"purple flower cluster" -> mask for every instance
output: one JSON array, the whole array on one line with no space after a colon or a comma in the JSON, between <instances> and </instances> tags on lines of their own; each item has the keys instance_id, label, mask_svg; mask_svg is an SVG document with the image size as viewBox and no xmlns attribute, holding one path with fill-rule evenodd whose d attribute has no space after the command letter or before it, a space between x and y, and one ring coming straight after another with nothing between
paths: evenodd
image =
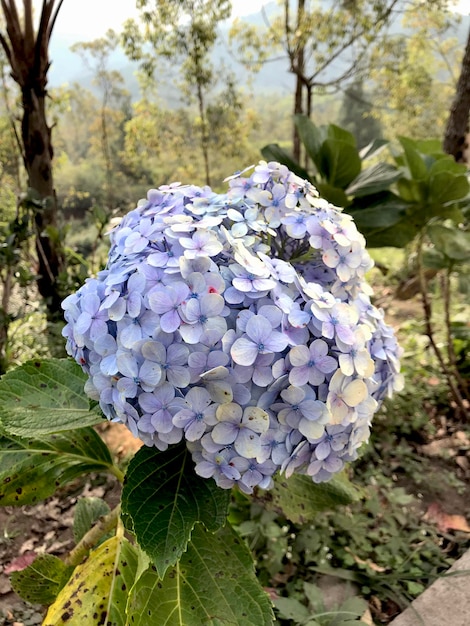
<instances>
[{"instance_id":1,"label":"purple flower cluster","mask_svg":"<svg viewBox=\"0 0 470 626\"><path fill-rule=\"evenodd\" d=\"M383 313L370 302L371 291L363 277L373 265L352 219L319 197L315 188L278 163L259 162L249 178L240 174L230 177L228 193L222 195L205 188L175 184L154 189L112 232L108 266L64 301L66 348L89 376L85 391L99 403L107 419L123 423L147 445L163 450L184 439L192 455L197 475L214 479L221 488L237 487L250 494L254 487L270 488L274 472L307 474L316 482L325 481L356 457L359 446L368 439L372 418L383 398L400 389L399 348L392 330L384 323Z\"/></svg>"}]
</instances>

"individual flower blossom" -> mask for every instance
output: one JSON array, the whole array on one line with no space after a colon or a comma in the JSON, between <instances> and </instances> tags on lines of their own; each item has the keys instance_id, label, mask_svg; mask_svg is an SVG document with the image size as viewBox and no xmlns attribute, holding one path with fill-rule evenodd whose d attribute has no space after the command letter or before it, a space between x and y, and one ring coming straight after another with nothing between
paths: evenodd
<instances>
[{"instance_id":1,"label":"individual flower blossom","mask_svg":"<svg viewBox=\"0 0 470 626\"><path fill-rule=\"evenodd\" d=\"M174 425L180 428L183 428L185 437L188 441L195 441L201 438L209 426L214 426L217 422L215 415L217 404L213 403L209 394L206 390L196 387L194 387L189 390L184 399L185 408L183 408L174 415L172 419Z\"/></svg>"},{"instance_id":2,"label":"individual flower blossom","mask_svg":"<svg viewBox=\"0 0 470 626\"><path fill-rule=\"evenodd\" d=\"M141 350L142 356L150 362L158 364L161 370L161 374L162 380L166 380L172 385L177 388L184 388L188 386L190 379L190 374L186 366L188 362L189 350L187 346L181 343L172 343L167 347L158 341L146 341L141 346Z\"/></svg>"},{"instance_id":3,"label":"individual flower blossom","mask_svg":"<svg viewBox=\"0 0 470 626\"><path fill-rule=\"evenodd\" d=\"M258 462L263 462L270 458L276 466L280 466L290 454L287 448L286 441L288 432L288 428L284 427L280 424L277 424L275 428L271 428L260 436L260 451L257 458Z\"/></svg>"},{"instance_id":4,"label":"individual flower blossom","mask_svg":"<svg viewBox=\"0 0 470 626\"><path fill-rule=\"evenodd\" d=\"M161 381L162 373L160 366L156 363L142 358L129 351L119 350L116 356L117 367L121 377L117 383L117 387L121 394L128 398L133 398L138 395L139 387L145 391L151 391Z\"/></svg>"},{"instance_id":5,"label":"individual flower blossom","mask_svg":"<svg viewBox=\"0 0 470 626\"><path fill-rule=\"evenodd\" d=\"M179 240L180 245L185 249L184 254L186 258L191 259L195 258L199 256L206 257L216 256L223 248L223 246L214 234L209 231L196 231L191 238L183 237Z\"/></svg>"},{"instance_id":6,"label":"individual flower blossom","mask_svg":"<svg viewBox=\"0 0 470 626\"><path fill-rule=\"evenodd\" d=\"M168 383L165 383L155 388L152 393L141 393L138 399L139 405L147 416L150 424L154 431L160 434L164 434L168 433L174 429L173 417L184 405L184 400L175 396L175 391L173 386Z\"/></svg>"},{"instance_id":7,"label":"individual flower blossom","mask_svg":"<svg viewBox=\"0 0 470 626\"><path fill-rule=\"evenodd\" d=\"M278 467L269 459L261 463L254 459L248 459L242 456L236 456L231 459L231 464L240 472L240 477L237 481L238 488L245 493L249 494L253 493L254 486L263 489L269 489L272 485L272 476Z\"/></svg>"},{"instance_id":8,"label":"individual flower blossom","mask_svg":"<svg viewBox=\"0 0 470 626\"><path fill-rule=\"evenodd\" d=\"M355 333L356 339L354 343L350 345L345 345L341 346L341 352L338 356L339 365L342 373L348 376L352 376L356 374L365 378L371 377L374 373L375 365L373 360L366 346L365 327L356 329Z\"/></svg>"},{"instance_id":9,"label":"individual flower blossom","mask_svg":"<svg viewBox=\"0 0 470 626\"><path fill-rule=\"evenodd\" d=\"M356 379L346 376L338 369L329 382L329 391L327 399L327 406L331 414L333 424L340 424L354 411L351 411L367 397L367 387L362 379Z\"/></svg>"},{"instance_id":10,"label":"individual flower blossom","mask_svg":"<svg viewBox=\"0 0 470 626\"><path fill-rule=\"evenodd\" d=\"M283 403L275 407L280 409L278 413L278 418L281 424L287 424L293 428L298 429L301 434L309 440L316 439L322 435L324 431L324 426L328 421L329 417L327 409L323 402L316 400L312 389L296 387L292 385L280 393Z\"/></svg>"},{"instance_id":11,"label":"individual flower blossom","mask_svg":"<svg viewBox=\"0 0 470 626\"><path fill-rule=\"evenodd\" d=\"M116 321L121 320L126 314L131 318L137 318L141 313L143 302L143 293L146 287L146 279L141 273L135 272L129 278L127 282L127 290L123 296L117 289L113 289L102 304L102 308L108 310L109 319Z\"/></svg>"},{"instance_id":12,"label":"individual flower blossom","mask_svg":"<svg viewBox=\"0 0 470 626\"><path fill-rule=\"evenodd\" d=\"M231 348L230 352L234 362L240 365L249 366L253 364L259 354L265 354L281 352L286 348L288 341L285 335L277 331L273 331L271 324L266 318L260 315L255 315L247 322L245 335L235 340Z\"/></svg>"},{"instance_id":13,"label":"individual flower blossom","mask_svg":"<svg viewBox=\"0 0 470 626\"><path fill-rule=\"evenodd\" d=\"M211 433L212 440L217 444L233 444L236 451L242 456L246 458L252 458L257 456L260 448L259 435L267 430L269 426L269 417L265 411L256 407L248 407L244 410L237 403L226 403L220 405L217 410L216 415L218 422L214 427Z\"/></svg>"},{"instance_id":14,"label":"individual flower blossom","mask_svg":"<svg viewBox=\"0 0 470 626\"><path fill-rule=\"evenodd\" d=\"M229 487L233 486L235 481L237 481L241 476L239 470L231 463L234 453L227 449L222 449L221 451L213 455L202 455L202 459L195 464L195 473L205 478L214 478L220 486L220 481L219 477L223 477L229 481Z\"/></svg>"},{"instance_id":15,"label":"individual flower blossom","mask_svg":"<svg viewBox=\"0 0 470 626\"><path fill-rule=\"evenodd\" d=\"M133 318L127 316L117 322L116 327L120 342L123 347L128 349L132 349L134 345L143 339L151 338L160 328L160 316L152 311L146 309L139 317Z\"/></svg>"},{"instance_id":16,"label":"individual flower blossom","mask_svg":"<svg viewBox=\"0 0 470 626\"><path fill-rule=\"evenodd\" d=\"M191 298L181 307L181 316L184 322L179 329L183 340L189 344L196 344L202 341L209 341L215 343L221 339L227 329L227 325L225 320L221 315L225 306L225 302L223 297L216 293L208 293L199 298Z\"/></svg>"},{"instance_id":17,"label":"individual flower blossom","mask_svg":"<svg viewBox=\"0 0 470 626\"><path fill-rule=\"evenodd\" d=\"M304 238L307 232L307 223L308 215L298 212L300 213L291 213L282 218L281 219L281 224L285 227L287 234L291 237L295 239L300 239Z\"/></svg>"},{"instance_id":18,"label":"individual flower blossom","mask_svg":"<svg viewBox=\"0 0 470 626\"><path fill-rule=\"evenodd\" d=\"M324 309L320 307L315 303L310 304L313 312L313 316L312 320L315 324L317 320L321 325L321 332L322 336L328 339L333 339L337 337L344 343L348 345L353 344L355 340L354 329L358 319L357 311L347 304L341 302L336 304L330 309Z\"/></svg>"},{"instance_id":19,"label":"individual flower blossom","mask_svg":"<svg viewBox=\"0 0 470 626\"><path fill-rule=\"evenodd\" d=\"M161 316L160 321L161 328L164 332L171 333L178 329L182 322L180 314L180 308L189 294L189 288L184 282L179 282L172 285L153 288L148 295L148 300L150 309Z\"/></svg>"},{"instance_id":20,"label":"individual flower blossom","mask_svg":"<svg viewBox=\"0 0 470 626\"><path fill-rule=\"evenodd\" d=\"M267 292L276 286L275 281L270 277L268 268L262 267L260 272L254 273L253 270L242 266L238 264L231 264L230 270L234 276L232 283L233 287L238 291L243 293L256 292Z\"/></svg>"},{"instance_id":21,"label":"individual flower blossom","mask_svg":"<svg viewBox=\"0 0 470 626\"><path fill-rule=\"evenodd\" d=\"M75 336L80 338L88 332L92 343L101 336L107 333L107 327L108 313L100 308L101 302L99 296L93 293L87 293L80 300L80 314L74 326Z\"/></svg>"},{"instance_id":22,"label":"individual flower blossom","mask_svg":"<svg viewBox=\"0 0 470 626\"><path fill-rule=\"evenodd\" d=\"M289 374L289 381L293 386L301 387L308 383L311 385L320 385L325 379L325 375L331 373L336 369L338 364L336 359L328 355L329 347L327 343L320 339L316 339L309 346L301 345L294 346L289 352L289 358L292 368Z\"/></svg>"},{"instance_id":23,"label":"individual flower blossom","mask_svg":"<svg viewBox=\"0 0 470 626\"><path fill-rule=\"evenodd\" d=\"M355 241L349 246L339 246L335 249L333 248L327 249L323 254L322 258L324 263L330 268L335 269L341 281L349 281L354 275L356 269L361 265L363 257L363 250L359 242Z\"/></svg>"}]
</instances>

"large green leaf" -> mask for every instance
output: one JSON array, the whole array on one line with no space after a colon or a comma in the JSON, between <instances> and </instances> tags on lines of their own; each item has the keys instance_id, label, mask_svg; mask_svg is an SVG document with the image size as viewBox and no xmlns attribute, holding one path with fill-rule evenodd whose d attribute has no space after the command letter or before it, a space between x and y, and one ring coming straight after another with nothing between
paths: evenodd
<instances>
[{"instance_id":1,"label":"large green leaf","mask_svg":"<svg viewBox=\"0 0 470 626\"><path fill-rule=\"evenodd\" d=\"M452 228L439 224L433 224L428 227L427 231L428 235L432 242L439 251L444 253L448 258L454 261L462 261L470 259L470 233L457 228Z\"/></svg>"},{"instance_id":2,"label":"large green leaf","mask_svg":"<svg viewBox=\"0 0 470 626\"><path fill-rule=\"evenodd\" d=\"M137 550L123 537L115 536L108 540L91 553L84 563L76 567L72 577L62 589L54 603L50 606L42 626L68 626L72 624L87 626L96 626L108 624L115 626L123 626L127 625L126 608L129 591L134 584L137 570L138 560Z\"/></svg>"},{"instance_id":3,"label":"large green leaf","mask_svg":"<svg viewBox=\"0 0 470 626\"><path fill-rule=\"evenodd\" d=\"M335 187L345 188L357 177L361 170L361 161L355 146L345 141L334 139L328 139L322 143L319 157L320 165L320 172L329 184Z\"/></svg>"},{"instance_id":4,"label":"large green leaf","mask_svg":"<svg viewBox=\"0 0 470 626\"><path fill-rule=\"evenodd\" d=\"M403 137L399 137L399 140L404 150L405 160L413 180L425 180L429 174L424 159L416 147L416 144L411 139Z\"/></svg>"},{"instance_id":5,"label":"large green leaf","mask_svg":"<svg viewBox=\"0 0 470 626\"><path fill-rule=\"evenodd\" d=\"M379 163L362 171L349 185L346 190L346 194L361 197L388 190L392 184L402 177L402 173L393 166L387 163Z\"/></svg>"},{"instance_id":6,"label":"large green leaf","mask_svg":"<svg viewBox=\"0 0 470 626\"><path fill-rule=\"evenodd\" d=\"M85 473L110 470L113 465L109 450L93 428L85 428L74 431L70 431L41 438L23 439L12 436L0 437L0 506L33 504L52 495L58 487Z\"/></svg>"},{"instance_id":7,"label":"large green leaf","mask_svg":"<svg viewBox=\"0 0 470 626\"><path fill-rule=\"evenodd\" d=\"M110 512L110 508L106 502L100 498L96 497L81 497L77 502L74 513L73 533L75 542L78 543L100 517L106 515Z\"/></svg>"},{"instance_id":8,"label":"large green leaf","mask_svg":"<svg viewBox=\"0 0 470 626\"><path fill-rule=\"evenodd\" d=\"M350 204L350 200L345 193L341 188L332 186L326 183L321 182L316 184L316 187L320 194L322 198L324 198L332 204L337 207L346 208Z\"/></svg>"},{"instance_id":9,"label":"large green leaf","mask_svg":"<svg viewBox=\"0 0 470 626\"><path fill-rule=\"evenodd\" d=\"M76 363L70 359L52 359L50 360L32 360L4 375L0 381L0 419L5 430L10 434L28 437L42 436L55 432L71 430L97 424L104 418L96 412L90 412L90 403L84 392L84 387L87 377Z\"/></svg>"},{"instance_id":10,"label":"large green leaf","mask_svg":"<svg viewBox=\"0 0 470 626\"><path fill-rule=\"evenodd\" d=\"M410 222L410 219L406 216L398 221L390 227L373 229L365 233L366 241L367 248L390 247L402 248L412 241L419 231L417 226Z\"/></svg>"},{"instance_id":11,"label":"large green leaf","mask_svg":"<svg viewBox=\"0 0 470 626\"><path fill-rule=\"evenodd\" d=\"M310 118L304 115L295 115L294 120L300 139L308 155L312 160L319 171L320 167L320 160L319 158L321 146L327 135L324 127L319 128L314 124Z\"/></svg>"},{"instance_id":12,"label":"large green leaf","mask_svg":"<svg viewBox=\"0 0 470 626\"><path fill-rule=\"evenodd\" d=\"M426 183L422 181L412 180L402 177L397 182L397 190L400 196L405 202L411 203L426 204L428 197L428 187Z\"/></svg>"},{"instance_id":13,"label":"large green leaf","mask_svg":"<svg viewBox=\"0 0 470 626\"><path fill-rule=\"evenodd\" d=\"M338 126L334 124L329 124L327 127L327 134L328 138L335 140L339 140L348 144L356 148L356 140L353 134L349 131L344 128Z\"/></svg>"},{"instance_id":14,"label":"large green leaf","mask_svg":"<svg viewBox=\"0 0 470 626\"><path fill-rule=\"evenodd\" d=\"M446 171L436 173L431 179L429 187L429 198L430 202L443 204L464 198L469 192L469 185L467 177L464 175L454 175Z\"/></svg>"},{"instance_id":15,"label":"large green leaf","mask_svg":"<svg viewBox=\"0 0 470 626\"><path fill-rule=\"evenodd\" d=\"M195 474L190 454L184 444L164 452L145 447L140 449L130 463L126 475L122 497L122 510L125 515L129 515L132 521L132 529L140 545L152 559L159 575L163 576L167 568L175 564L185 550L195 523L202 522L210 531L215 531L225 523L229 501L229 491L220 489L214 481L201 478Z\"/></svg>"},{"instance_id":16,"label":"large green leaf","mask_svg":"<svg viewBox=\"0 0 470 626\"><path fill-rule=\"evenodd\" d=\"M284 150L277 144L269 144L261 149L261 152L264 158L268 161L275 161L285 165L293 172L301 178L307 180L311 180L309 173L303 168Z\"/></svg>"},{"instance_id":17,"label":"large green leaf","mask_svg":"<svg viewBox=\"0 0 470 626\"><path fill-rule=\"evenodd\" d=\"M169 570L162 581L154 568L150 568L138 580L131 594L128 610L133 626L148 626L152 624L160 626L270 626L273 622L271 603L256 578L251 554L243 542L228 525L212 535L199 524L195 528L187 550L176 565Z\"/></svg>"},{"instance_id":18,"label":"large green leaf","mask_svg":"<svg viewBox=\"0 0 470 626\"><path fill-rule=\"evenodd\" d=\"M48 605L54 602L58 594L69 578L74 568L66 565L62 560L55 556L47 554L43 554L38 556L31 565L20 571L14 572L11 577L12 588L24 599L30 603Z\"/></svg>"},{"instance_id":19,"label":"large green leaf","mask_svg":"<svg viewBox=\"0 0 470 626\"><path fill-rule=\"evenodd\" d=\"M344 505L358 500L363 496L363 492L357 487L343 474L334 477L327 483L315 484L309 476L295 474L288 479L278 474L275 478L274 488L269 492L268 506L282 514L294 523L303 524L312 521L319 511L331 509L339 505Z\"/></svg>"},{"instance_id":20,"label":"large green leaf","mask_svg":"<svg viewBox=\"0 0 470 626\"><path fill-rule=\"evenodd\" d=\"M457 163L452 156L446 154L442 154L442 156L433 162L433 163L429 170L429 176L431 177L440 172L447 172L455 175L459 175L466 174L467 168L465 164L461 163Z\"/></svg>"},{"instance_id":21,"label":"large green leaf","mask_svg":"<svg viewBox=\"0 0 470 626\"><path fill-rule=\"evenodd\" d=\"M388 140L377 138L370 143L359 151L359 156L363 161L369 158L377 156L388 144Z\"/></svg>"},{"instance_id":22,"label":"large green leaf","mask_svg":"<svg viewBox=\"0 0 470 626\"><path fill-rule=\"evenodd\" d=\"M358 230L366 236L369 233L374 233L379 229L387 228L395 224L405 217L405 204L398 202L397 203L389 202L384 204L361 209L348 208L347 211L354 219Z\"/></svg>"}]
</instances>

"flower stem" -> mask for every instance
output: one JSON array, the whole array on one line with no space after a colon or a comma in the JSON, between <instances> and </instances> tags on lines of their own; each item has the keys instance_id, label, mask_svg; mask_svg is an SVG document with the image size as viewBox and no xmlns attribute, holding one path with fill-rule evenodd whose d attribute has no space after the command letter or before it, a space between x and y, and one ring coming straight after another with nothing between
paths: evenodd
<instances>
[{"instance_id":1,"label":"flower stem","mask_svg":"<svg viewBox=\"0 0 470 626\"><path fill-rule=\"evenodd\" d=\"M430 299L428 293L428 287L424 270L422 257L423 251L423 234L418 238L417 260L419 283L423 307L425 322L425 331L431 346L439 363L441 370L445 377L449 388L459 410L463 416L467 416L467 410L463 399L457 386L454 381L452 372L449 368L440 349L435 340L434 331L432 323L432 308Z\"/></svg>"},{"instance_id":2,"label":"flower stem","mask_svg":"<svg viewBox=\"0 0 470 626\"><path fill-rule=\"evenodd\" d=\"M91 549L96 545L101 538L113 529L117 527L120 519L120 503L108 514L99 518L99 519L95 526L90 529L65 559L65 564L72 566L78 566L88 554Z\"/></svg>"}]
</instances>

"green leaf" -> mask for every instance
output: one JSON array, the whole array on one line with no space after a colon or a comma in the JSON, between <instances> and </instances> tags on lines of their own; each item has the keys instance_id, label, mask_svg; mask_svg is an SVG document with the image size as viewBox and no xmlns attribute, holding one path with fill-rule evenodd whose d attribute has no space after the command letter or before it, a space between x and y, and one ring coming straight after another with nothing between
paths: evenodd
<instances>
[{"instance_id":1,"label":"green leaf","mask_svg":"<svg viewBox=\"0 0 470 626\"><path fill-rule=\"evenodd\" d=\"M169 570L162 581L153 567L139 578L129 599L128 614L132 616L132 626L147 626L151 624L167 626L270 626L273 621L271 603L256 578L251 553L229 525L214 534L209 533L199 523L195 528L187 550L176 565Z\"/></svg>"},{"instance_id":2,"label":"green leaf","mask_svg":"<svg viewBox=\"0 0 470 626\"><path fill-rule=\"evenodd\" d=\"M86 626L96 626L108 624L115 626L124 626L128 623L125 612L129 591L134 584L137 568L137 550L123 537L115 536L108 540L91 553L84 563L76 567L72 577L60 592L55 602L50 606L42 626L58 626L76 624L82 624Z\"/></svg>"},{"instance_id":3,"label":"green leaf","mask_svg":"<svg viewBox=\"0 0 470 626\"><path fill-rule=\"evenodd\" d=\"M311 607L317 612L324 611L323 593L320 588L316 585L308 582L304 582L303 586L305 595L308 600Z\"/></svg>"},{"instance_id":4,"label":"green leaf","mask_svg":"<svg viewBox=\"0 0 470 626\"><path fill-rule=\"evenodd\" d=\"M349 131L345 129L334 124L329 124L327 128L327 135L329 139L338 140L342 142L346 143L356 148L356 140L353 134Z\"/></svg>"},{"instance_id":5,"label":"green leaf","mask_svg":"<svg viewBox=\"0 0 470 626\"><path fill-rule=\"evenodd\" d=\"M400 202L389 202L382 205L373 206L369 208L359 209L352 209L348 208L347 211L353 218L359 231L366 236L369 233L375 233L379 229L387 228L397 223L406 216L405 209L406 205Z\"/></svg>"},{"instance_id":6,"label":"green leaf","mask_svg":"<svg viewBox=\"0 0 470 626\"><path fill-rule=\"evenodd\" d=\"M381 229L374 229L367 233L364 233L366 238L366 244L368 248L389 247L403 248L404 247L413 240L419 231L419 228L411 222L408 216L405 216L390 227Z\"/></svg>"},{"instance_id":7,"label":"green leaf","mask_svg":"<svg viewBox=\"0 0 470 626\"><path fill-rule=\"evenodd\" d=\"M444 154L442 150L442 142L438 139L426 139L424 140L418 140L413 143L418 151L424 154L432 156L435 158L439 158L440 156Z\"/></svg>"},{"instance_id":8,"label":"green leaf","mask_svg":"<svg viewBox=\"0 0 470 626\"><path fill-rule=\"evenodd\" d=\"M321 146L326 137L325 127L319 128L314 124L310 118L304 115L295 115L294 120L300 139L308 155L319 171L320 167L320 158L319 158Z\"/></svg>"},{"instance_id":9,"label":"green leaf","mask_svg":"<svg viewBox=\"0 0 470 626\"><path fill-rule=\"evenodd\" d=\"M427 233L437 250L443 253L450 259L457 261L462 261L470 259L470 233L457 228L451 228L438 224L433 224L428 226Z\"/></svg>"},{"instance_id":10,"label":"green leaf","mask_svg":"<svg viewBox=\"0 0 470 626\"><path fill-rule=\"evenodd\" d=\"M389 143L388 140L377 138L370 143L359 151L359 156L363 161L369 158L376 156L381 152L382 152L385 147Z\"/></svg>"},{"instance_id":11,"label":"green leaf","mask_svg":"<svg viewBox=\"0 0 470 626\"><path fill-rule=\"evenodd\" d=\"M424 267L439 270L449 268L451 264L449 259L441 252L434 248L430 248L423 251L422 259Z\"/></svg>"},{"instance_id":12,"label":"green leaf","mask_svg":"<svg viewBox=\"0 0 470 626\"><path fill-rule=\"evenodd\" d=\"M321 196L337 207L345 208L350 204L350 200L342 189L338 187L334 187L326 183L317 183L316 186Z\"/></svg>"},{"instance_id":13,"label":"green leaf","mask_svg":"<svg viewBox=\"0 0 470 626\"><path fill-rule=\"evenodd\" d=\"M0 381L0 418L5 431L14 435L32 437L94 425L102 421L103 417L98 413L90 412L90 403L84 392L84 387L87 377L76 363L69 359L52 359L43 361L32 360L4 375Z\"/></svg>"},{"instance_id":14,"label":"green leaf","mask_svg":"<svg viewBox=\"0 0 470 626\"><path fill-rule=\"evenodd\" d=\"M326 179L329 184L335 187L345 188L357 177L361 170L361 162L356 147L347 142L336 139L327 139L322 145L319 156L320 164L320 172Z\"/></svg>"},{"instance_id":15,"label":"green leaf","mask_svg":"<svg viewBox=\"0 0 470 626\"><path fill-rule=\"evenodd\" d=\"M106 502L100 498L96 497L80 497L76 505L74 514L73 533L75 542L78 543L100 517L106 515L110 512L110 508Z\"/></svg>"},{"instance_id":16,"label":"green leaf","mask_svg":"<svg viewBox=\"0 0 470 626\"><path fill-rule=\"evenodd\" d=\"M362 171L350 184L346 190L346 194L361 197L381 192L389 189L389 187L401 177L402 173L393 166L387 163L380 163Z\"/></svg>"},{"instance_id":17,"label":"green leaf","mask_svg":"<svg viewBox=\"0 0 470 626\"><path fill-rule=\"evenodd\" d=\"M11 583L14 590L25 600L30 603L48 605L54 602L58 594L69 578L74 568L66 565L62 560L55 556L47 554L44 554L37 557L32 564L20 571L14 572L11 576Z\"/></svg>"},{"instance_id":18,"label":"green leaf","mask_svg":"<svg viewBox=\"0 0 470 626\"><path fill-rule=\"evenodd\" d=\"M457 200L463 199L469 192L470 189L467 177L464 175L460 175L456 176L446 171L442 172L438 172L431 178L429 188L429 198L430 202L443 204Z\"/></svg>"},{"instance_id":19,"label":"green leaf","mask_svg":"<svg viewBox=\"0 0 470 626\"><path fill-rule=\"evenodd\" d=\"M397 182L397 190L399 195L405 202L425 204L428 196L428 188L425 182L413 180L405 178L400 178Z\"/></svg>"},{"instance_id":20,"label":"green leaf","mask_svg":"<svg viewBox=\"0 0 470 626\"><path fill-rule=\"evenodd\" d=\"M220 489L213 480L207 480L196 475L190 454L184 444L164 452L152 448L144 447L140 449L130 463L126 475L122 497L122 511L131 517L133 530L140 545L152 559L159 575L163 576L167 568L175 564L185 550L196 522L202 522L208 530L214 531L222 527L226 520L230 495L230 491Z\"/></svg>"},{"instance_id":21,"label":"green leaf","mask_svg":"<svg viewBox=\"0 0 470 626\"><path fill-rule=\"evenodd\" d=\"M363 495L360 489L351 483L344 474L337 475L327 482L319 484L314 483L309 476L295 474L288 479L278 475L274 479L274 487L270 492L271 502L267 505L281 513L295 524L303 524L313 520L318 512L330 509L359 500Z\"/></svg>"},{"instance_id":22,"label":"green leaf","mask_svg":"<svg viewBox=\"0 0 470 626\"><path fill-rule=\"evenodd\" d=\"M84 428L79 430L61 433L42 438L22 439L12 436L0 437L0 506L33 504L52 495L57 488L83 474L98 471L109 471L113 465L109 450L93 428Z\"/></svg>"},{"instance_id":23,"label":"green leaf","mask_svg":"<svg viewBox=\"0 0 470 626\"><path fill-rule=\"evenodd\" d=\"M281 617L287 620L291 620L298 624L302 624L310 617L311 613L308 608L295 598L289 597L279 597L274 600L274 604Z\"/></svg>"},{"instance_id":24,"label":"green leaf","mask_svg":"<svg viewBox=\"0 0 470 626\"><path fill-rule=\"evenodd\" d=\"M411 175L414 180L425 180L428 176L428 171L424 160L416 147L416 144L410 139L403 137L399 137L399 140L404 150L405 160Z\"/></svg>"},{"instance_id":25,"label":"green leaf","mask_svg":"<svg viewBox=\"0 0 470 626\"><path fill-rule=\"evenodd\" d=\"M429 176L431 177L438 173L442 172L446 172L458 175L466 174L467 170L466 165L462 163L457 163L452 156L446 154L442 154L442 156L436 160L434 162L429 170Z\"/></svg>"},{"instance_id":26,"label":"green leaf","mask_svg":"<svg viewBox=\"0 0 470 626\"><path fill-rule=\"evenodd\" d=\"M312 181L313 182L308 172L303 168L284 150L277 144L269 144L261 149L261 152L264 158L268 161L275 161L285 165L294 173L303 179Z\"/></svg>"}]
</instances>

